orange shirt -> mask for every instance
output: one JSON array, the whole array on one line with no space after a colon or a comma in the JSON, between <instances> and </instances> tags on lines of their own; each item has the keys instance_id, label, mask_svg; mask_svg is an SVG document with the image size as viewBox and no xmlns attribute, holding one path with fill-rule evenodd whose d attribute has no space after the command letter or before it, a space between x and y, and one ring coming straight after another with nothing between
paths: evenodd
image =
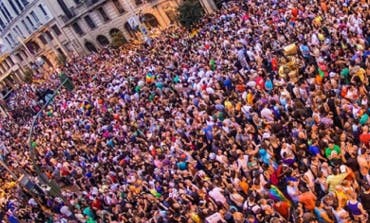
<instances>
[{"instance_id":1,"label":"orange shirt","mask_svg":"<svg viewBox=\"0 0 370 223\"><path fill-rule=\"evenodd\" d=\"M248 192L249 186L247 182L245 181L241 181L239 184L240 187L245 194L249 193Z\"/></svg>"},{"instance_id":2,"label":"orange shirt","mask_svg":"<svg viewBox=\"0 0 370 223\"><path fill-rule=\"evenodd\" d=\"M279 213L285 218L288 218L289 217L289 213L290 205L288 202L284 201L280 202L278 202L274 204L274 209Z\"/></svg>"},{"instance_id":3,"label":"orange shirt","mask_svg":"<svg viewBox=\"0 0 370 223\"><path fill-rule=\"evenodd\" d=\"M324 12L327 12L328 8L327 9L327 5L323 0L320 4L321 8Z\"/></svg>"},{"instance_id":4,"label":"orange shirt","mask_svg":"<svg viewBox=\"0 0 370 223\"><path fill-rule=\"evenodd\" d=\"M303 205L306 209L311 211L314 210L315 206L316 198L312 192L308 191L309 192L302 193L298 198L299 202L303 204Z\"/></svg>"}]
</instances>

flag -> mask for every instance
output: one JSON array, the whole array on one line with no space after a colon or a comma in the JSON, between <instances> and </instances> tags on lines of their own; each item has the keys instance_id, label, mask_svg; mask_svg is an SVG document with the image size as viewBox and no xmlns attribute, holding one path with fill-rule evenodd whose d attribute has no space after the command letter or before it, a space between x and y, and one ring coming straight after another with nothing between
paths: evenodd
<instances>
[{"instance_id":1,"label":"flag","mask_svg":"<svg viewBox=\"0 0 370 223\"><path fill-rule=\"evenodd\" d=\"M272 200L277 201L285 201L289 203L290 205L290 202L285 196L276 186L272 185L271 186L269 190L269 196Z\"/></svg>"}]
</instances>

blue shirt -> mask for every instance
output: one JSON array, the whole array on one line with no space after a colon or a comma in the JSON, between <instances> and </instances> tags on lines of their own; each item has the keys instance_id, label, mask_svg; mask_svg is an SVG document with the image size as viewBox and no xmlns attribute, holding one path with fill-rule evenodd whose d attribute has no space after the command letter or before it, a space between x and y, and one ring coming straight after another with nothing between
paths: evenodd
<instances>
[{"instance_id":1,"label":"blue shirt","mask_svg":"<svg viewBox=\"0 0 370 223\"><path fill-rule=\"evenodd\" d=\"M8 218L9 223L19 223L19 220L14 216L12 215L11 214Z\"/></svg>"}]
</instances>

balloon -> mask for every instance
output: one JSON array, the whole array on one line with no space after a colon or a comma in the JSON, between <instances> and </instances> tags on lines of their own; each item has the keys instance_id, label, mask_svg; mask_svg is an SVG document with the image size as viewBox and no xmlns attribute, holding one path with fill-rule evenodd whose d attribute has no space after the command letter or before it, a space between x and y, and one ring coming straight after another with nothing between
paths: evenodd
<instances>
[{"instance_id":1,"label":"balloon","mask_svg":"<svg viewBox=\"0 0 370 223\"><path fill-rule=\"evenodd\" d=\"M180 155L180 157L182 160L186 160L187 156L185 153L184 153Z\"/></svg>"},{"instance_id":2,"label":"balloon","mask_svg":"<svg viewBox=\"0 0 370 223\"><path fill-rule=\"evenodd\" d=\"M179 162L178 164L177 162L177 167L181 170L186 170L187 168L187 163L185 162Z\"/></svg>"}]
</instances>

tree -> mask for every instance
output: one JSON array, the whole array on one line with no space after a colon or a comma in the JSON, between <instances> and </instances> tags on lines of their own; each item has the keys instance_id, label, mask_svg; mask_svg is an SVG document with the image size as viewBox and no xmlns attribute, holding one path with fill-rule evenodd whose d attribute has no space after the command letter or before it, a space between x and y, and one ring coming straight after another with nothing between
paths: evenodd
<instances>
[{"instance_id":1,"label":"tree","mask_svg":"<svg viewBox=\"0 0 370 223\"><path fill-rule=\"evenodd\" d=\"M24 81L29 84L31 84L33 80L33 72L30 68L26 68L24 71Z\"/></svg>"},{"instance_id":2,"label":"tree","mask_svg":"<svg viewBox=\"0 0 370 223\"><path fill-rule=\"evenodd\" d=\"M199 22L204 14L204 11L199 1L200 0L186 0L179 6L178 10L179 14L179 22L184 26L187 28L190 28L195 24Z\"/></svg>"},{"instance_id":3,"label":"tree","mask_svg":"<svg viewBox=\"0 0 370 223\"><path fill-rule=\"evenodd\" d=\"M63 72L59 74L59 76L61 83L65 83L63 85L68 91L72 91L74 89L74 85L73 82L70 77L69 77Z\"/></svg>"},{"instance_id":4,"label":"tree","mask_svg":"<svg viewBox=\"0 0 370 223\"><path fill-rule=\"evenodd\" d=\"M114 32L112 35L112 39L111 46L114 48L118 48L127 42L127 41L124 36L122 32L120 31L118 32Z\"/></svg>"}]
</instances>

